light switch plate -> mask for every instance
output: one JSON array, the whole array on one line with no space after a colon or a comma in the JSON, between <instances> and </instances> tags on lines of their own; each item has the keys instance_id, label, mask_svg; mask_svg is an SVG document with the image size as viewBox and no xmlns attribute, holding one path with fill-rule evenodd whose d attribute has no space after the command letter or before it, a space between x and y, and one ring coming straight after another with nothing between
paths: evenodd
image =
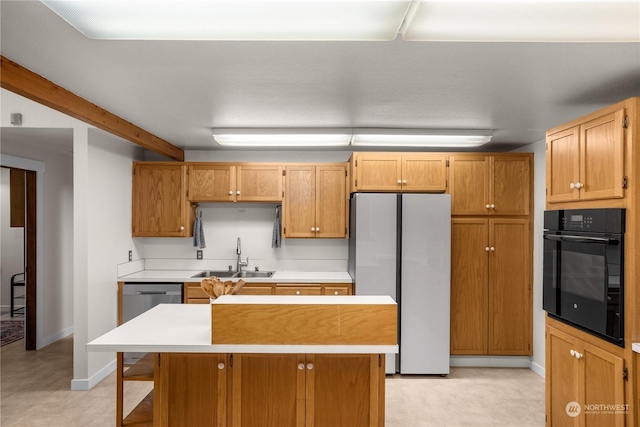
<instances>
[{"instance_id":1,"label":"light switch plate","mask_svg":"<svg viewBox=\"0 0 640 427\"><path fill-rule=\"evenodd\" d=\"M196 259L201 260L203 259L203 251L201 250L197 250L196 253Z\"/></svg>"},{"instance_id":2,"label":"light switch plate","mask_svg":"<svg viewBox=\"0 0 640 427\"><path fill-rule=\"evenodd\" d=\"M132 252L131 249L128 253L128 261L132 261Z\"/></svg>"}]
</instances>

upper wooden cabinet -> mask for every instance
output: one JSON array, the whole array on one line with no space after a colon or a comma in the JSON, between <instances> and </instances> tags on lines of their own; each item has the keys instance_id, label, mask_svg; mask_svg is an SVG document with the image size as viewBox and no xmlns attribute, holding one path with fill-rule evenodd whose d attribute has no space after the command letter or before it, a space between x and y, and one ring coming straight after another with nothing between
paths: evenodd
<instances>
[{"instance_id":1,"label":"upper wooden cabinet","mask_svg":"<svg viewBox=\"0 0 640 427\"><path fill-rule=\"evenodd\" d=\"M551 203L583 200L624 198L625 179L624 152L625 108L616 111L611 112L559 131L553 130L547 133L546 142L546 160L547 202Z\"/></svg>"},{"instance_id":2,"label":"upper wooden cabinet","mask_svg":"<svg viewBox=\"0 0 640 427\"><path fill-rule=\"evenodd\" d=\"M266 164L259 164L196 163L188 165L189 183L189 200L193 202L280 202L282 198L282 173L283 169L282 165Z\"/></svg>"},{"instance_id":3,"label":"upper wooden cabinet","mask_svg":"<svg viewBox=\"0 0 640 427\"><path fill-rule=\"evenodd\" d=\"M493 155L473 154L457 154L450 156L450 190L452 201L452 215L529 215L531 191L531 154L497 154Z\"/></svg>"},{"instance_id":4,"label":"upper wooden cabinet","mask_svg":"<svg viewBox=\"0 0 640 427\"><path fill-rule=\"evenodd\" d=\"M347 204L347 170L345 164L302 164L285 168L285 190L283 224L283 233L285 237L292 238L343 238L347 237L347 217L348 213Z\"/></svg>"},{"instance_id":5,"label":"upper wooden cabinet","mask_svg":"<svg viewBox=\"0 0 640 427\"><path fill-rule=\"evenodd\" d=\"M148 162L142 163L135 162L133 166L132 217L132 236L137 237L186 237L193 236L194 213L187 198L187 187L186 166L181 163Z\"/></svg>"},{"instance_id":6,"label":"upper wooden cabinet","mask_svg":"<svg viewBox=\"0 0 640 427\"><path fill-rule=\"evenodd\" d=\"M411 153L353 153L351 160L353 175L353 191L365 192L370 191L395 192L445 192L447 188L447 156L439 154Z\"/></svg>"}]
</instances>

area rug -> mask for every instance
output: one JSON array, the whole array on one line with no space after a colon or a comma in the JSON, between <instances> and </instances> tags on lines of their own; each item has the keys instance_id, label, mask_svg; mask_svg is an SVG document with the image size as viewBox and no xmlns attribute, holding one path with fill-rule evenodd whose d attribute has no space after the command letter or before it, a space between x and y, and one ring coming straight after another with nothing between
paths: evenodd
<instances>
[{"instance_id":1,"label":"area rug","mask_svg":"<svg viewBox=\"0 0 640 427\"><path fill-rule=\"evenodd\" d=\"M1 334L0 341L0 347L6 345L24 338L24 320L0 320L0 330Z\"/></svg>"}]
</instances>

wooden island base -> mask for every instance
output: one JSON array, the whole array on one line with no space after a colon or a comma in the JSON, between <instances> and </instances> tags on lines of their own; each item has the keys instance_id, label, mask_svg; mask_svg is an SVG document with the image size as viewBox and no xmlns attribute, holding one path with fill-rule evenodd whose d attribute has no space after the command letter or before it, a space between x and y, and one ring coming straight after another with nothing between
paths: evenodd
<instances>
[{"instance_id":1,"label":"wooden island base","mask_svg":"<svg viewBox=\"0 0 640 427\"><path fill-rule=\"evenodd\" d=\"M351 426L384 426L385 354L232 354L158 353L154 378L153 427L203 426L245 426L313 426L320 427Z\"/></svg>"}]
</instances>

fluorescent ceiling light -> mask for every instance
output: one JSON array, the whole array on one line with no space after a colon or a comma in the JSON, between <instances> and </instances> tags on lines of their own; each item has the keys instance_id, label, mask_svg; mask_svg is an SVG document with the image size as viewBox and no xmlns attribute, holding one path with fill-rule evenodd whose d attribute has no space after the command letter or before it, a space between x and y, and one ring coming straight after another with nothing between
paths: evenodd
<instances>
[{"instance_id":1,"label":"fluorescent ceiling light","mask_svg":"<svg viewBox=\"0 0 640 427\"><path fill-rule=\"evenodd\" d=\"M84 35L93 39L134 40L395 40L411 2L407 0L181 0L172 1L165 0L40 0Z\"/></svg>"},{"instance_id":2,"label":"fluorescent ceiling light","mask_svg":"<svg viewBox=\"0 0 640 427\"><path fill-rule=\"evenodd\" d=\"M638 0L500 0L433 0L422 1L411 10L401 31L404 40L415 41L465 41L488 42L640 42L640 5Z\"/></svg>"},{"instance_id":3,"label":"fluorescent ceiling light","mask_svg":"<svg viewBox=\"0 0 640 427\"><path fill-rule=\"evenodd\" d=\"M230 130L214 129L213 136L216 142L222 146L235 147L315 147L328 146L333 147L348 146L351 139L351 132L342 130L316 130L294 129L244 129Z\"/></svg>"},{"instance_id":4,"label":"fluorescent ceiling light","mask_svg":"<svg viewBox=\"0 0 640 427\"><path fill-rule=\"evenodd\" d=\"M490 142L492 135L492 131L482 130L443 130L421 129L354 129L351 145L356 146L390 147L390 146L401 147L477 147Z\"/></svg>"}]
</instances>

